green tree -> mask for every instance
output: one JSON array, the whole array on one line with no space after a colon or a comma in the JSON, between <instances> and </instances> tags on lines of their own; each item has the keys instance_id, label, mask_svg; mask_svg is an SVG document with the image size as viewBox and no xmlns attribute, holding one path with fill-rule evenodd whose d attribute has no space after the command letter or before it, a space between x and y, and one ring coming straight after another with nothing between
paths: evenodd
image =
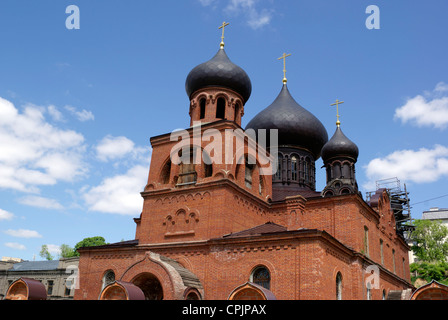
<instances>
[{"instance_id":1,"label":"green tree","mask_svg":"<svg viewBox=\"0 0 448 320\"><path fill-rule=\"evenodd\" d=\"M104 245L108 244L103 237L98 236L96 237L85 238L76 244L74 248L72 248L66 244L62 244L60 247L60 257L63 258L79 257L80 255L77 250L78 249L84 247L88 247ZM53 260L54 258L50 253L47 245L42 245L40 253L41 257L47 260Z\"/></svg>"},{"instance_id":2,"label":"green tree","mask_svg":"<svg viewBox=\"0 0 448 320\"><path fill-rule=\"evenodd\" d=\"M446 262L428 263L430 262L418 262L410 265L410 269L412 277L411 276L413 284L418 279L423 279L428 283L434 280L444 284L448 284L448 263Z\"/></svg>"},{"instance_id":3,"label":"green tree","mask_svg":"<svg viewBox=\"0 0 448 320\"><path fill-rule=\"evenodd\" d=\"M431 262L446 261L448 254L448 243L447 239L448 235L448 229L441 221L421 220L416 220L414 224L416 229L412 233L411 237L414 244L411 249L420 261Z\"/></svg>"},{"instance_id":4,"label":"green tree","mask_svg":"<svg viewBox=\"0 0 448 320\"><path fill-rule=\"evenodd\" d=\"M79 254L77 250L80 248L86 247L90 247L104 245L108 244L103 237L99 236L97 236L95 237L85 238L81 241L76 244L74 249L75 253L75 256L79 256Z\"/></svg>"},{"instance_id":5,"label":"green tree","mask_svg":"<svg viewBox=\"0 0 448 320\"><path fill-rule=\"evenodd\" d=\"M60 252L61 250L60 256L63 258L69 258L77 256L77 253L75 249L70 247L70 246L66 244L62 244L60 247Z\"/></svg>"},{"instance_id":6,"label":"green tree","mask_svg":"<svg viewBox=\"0 0 448 320\"><path fill-rule=\"evenodd\" d=\"M49 261L53 260L53 256L50 253L48 249L48 246L46 245L42 245L41 250L39 254L41 257Z\"/></svg>"}]
</instances>

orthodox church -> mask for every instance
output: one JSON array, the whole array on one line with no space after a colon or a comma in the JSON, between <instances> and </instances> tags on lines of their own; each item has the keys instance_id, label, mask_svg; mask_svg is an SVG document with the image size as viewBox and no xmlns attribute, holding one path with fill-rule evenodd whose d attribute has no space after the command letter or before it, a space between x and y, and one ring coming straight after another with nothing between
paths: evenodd
<instances>
[{"instance_id":1,"label":"orthodox church","mask_svg":"<svg viewBox=\"0 0 448 320\"><path fill-rule=\"evenodd\" d=\"M102 246L79 249L79 287L75 292L75 300L115 299L180 300L349 300L386 299L389 293L411 289L407 242L397 230L388 190L380 190L366 202L358 190L355 173L359 149L343 132L338 118L334 135L330 139L324 126L312 113L297 102L288 87L286 75L277 98L249 122L246 128L241 127L244 109L252 90L250 78L243 69L230 60L222 44L214 57L194 68L186 78L186 91L189 101L190 127L184 129L191 142L186 149L169 133L150 138L153 150L147 185L141 194L144 200L141 216L134 219L136 231L134 240ZM224 133L267 130L278 133L277 145L271 145L265 150L275 165L272 175L263 174L264 159L254 150L264 148L249 139L245 140L243 147L229 144L233 161L217 161L217 155L209 153L206 139L194 139L198 134L202 137L211 129L222 134L213 138L222 140L222 145L229 145ZM321 191L316 190L316 162L321 156L326 170L326 187ZM191 161L174 162L175 155Z\"/></svg>"}]
</instances>

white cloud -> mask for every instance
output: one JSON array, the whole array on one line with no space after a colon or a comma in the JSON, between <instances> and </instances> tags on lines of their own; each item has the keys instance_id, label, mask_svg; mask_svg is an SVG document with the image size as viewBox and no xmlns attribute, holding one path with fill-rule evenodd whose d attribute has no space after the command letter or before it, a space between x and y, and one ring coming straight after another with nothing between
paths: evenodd
<instances>
[{"instance_id":1,"label":"white cloud","mask_svg":"<svg viewBox=\"0 0 448 320\"><path fill-rule=\"evenodd\" d=\"M5 243L5 246L16 250L26 250L26 247L24 245L17 243L7 242L9 243Z\"/></svg>"},{"instance_id":2,"label":"white cloud","mask_svg":"<svg viewBox=\"0 0 448 320\"><path fill-rule=\"evenodd\" d=\"M7 211L0 209L0 221L5 220L12 220L14 217L15 216L11 213Z\"/></svg>"},{"instance_id":3,"label":"white cloud","mask_svg":"<svg viewBox=\"0 0 448 320\"><path fill-rule=\"evenodd\" d=\"M397 109L395 113L395 119L400 119L404 124L409 122L419 127L432 127L440 129L445 129L448 125L448 85L443 82L439 82L433 92L426 92L425 96L421 95L417 95L416 97L408 99L405 105Z\"/></svg>"},{"instance_id":4,"label":"white cloud","mask_svg":"<svg viewBox=\"0 0 448 320\"><path fill-rule=\"evenodd\" d=\"M142 211L143 200L140 194L147 183L148 168L141 165L136 165L123 175L118 175L104 179L100 185L83 191L83 197L90 210L99 212L126 215L137 215Z\"/></svg>"},{"instance_id":5,"label":"white cloud","mask_svg":"<svg viewBox=\"0 0 448 320\"><path fill-rule=\"evenodd\" d=\"M53 255L60 255L61 251L60 246L58 245L51 244L47 244L47 248L49 253Z\"/></svg>"},{"instance_id":6,"label":"white cloud","mask_svg":"<svg viewBox=\"0 0 448 320\"><path fill-rule=\"evenodd\" d=\"M272 15L270 11L266 9L258 9L256 6L259 1L257 0L230 0L225 10L230 13L237 14L242 13L248 18L247 22L250 27L255 30L260 28L270 23L271 19L272 19Z\"/></svg>"},{"instance_id":7,"label":"white cloud","mask_svg":"<svg viewBox=\"0 0 448 320\"><path fill-rule=\"evenodd\" d=\"M113 160L119 158L121 158L126 155L133 151L135 146L134 142L125 137L117 137L107 136L97 145L96 150L97 158L103 161Z\"/></svg>"},{"instance_id":8,"label":"white cloud","mask_svg":"<svg viewBox=\"0 0 448 320\"><path fill-rule=\"evenodd\" d=\"M92 112L84 109L82 111L78 111L75 107L69 106L65 106L65 109L68 111L80 121L83 122L91 120L94 120L94 116Z\"/></svg>"},{"instance_id":9,"label":"white cloud","mask_svg":"<svg viewBox=\"0 0 448 320\"><path fill-rule=\"evenodd\" d=\"M374 189L375 181L381 179L397 177L403 181L418 183L427 183L434 182L440 179L448 176L448 148L437 144L433 149L422 148L418 150L402 150L396 151L382 158L377 158L371 161L365 168L367 177L369 178L369 182L364 185L366 189Z\"/></svg>"},{"instance_id":10,"label":"white cloud","mask_svg":"<svg viewBox=\"0 0 448 320\"><path fill-rule=\"evenodd\" d=\"M261 9L259 4L260 0L222 0L227 3L224 7L223 11L227 14L233 17L239 16L240 14L244 16L247 21L247 23L251 28L255 30L267 25L271 22L272 18L272 11L265 8ZM218 6L219 0L197 0L205 7L211 7L215 8Z\"/></svg>"},{"instance_id":11,"label":"white cloud","mask_svg":"<svg viewBox=\"0 0 448 320\"><path fill-rule=\"evenodd\" d=\"M25 105L21 113L12 103L0 97L0 151L0 188L17 190L25 192L39 192L39 186L54 185L60 181L72 181L77 177L85 175L86 167L82 161L82 157L85 148L83 135L72 130L67 130L56 127L47 122L44 115L47 111L57 117L56 109L39 107L31 104Z\"/></svg>"},{"instance_id":12,"label":"white cloud","mask_svg":"<svg viewBox=\"0 0 448 320\"><path fill-rule=\"evenodd\" d=\"M22 229L14 230L10 229L3 232L11 236L21 238L42 238L42 234L41 236L37 231Z\"/></svg>"},{"instance_id":13,"label":"white cloud","mask_svg":"<svg viewBox=\"0 0 448 320\"><path fill-rule=\"evenodd\" d=\"M54 121L63 121L64 119L64 118L62 114L57 108L56 106L52 105L51 105L47 107L48 111L48 112Z\"/></svg>"},{"instance_id":14,"label":"white cloud","mask_svg":"<svg viewBox=\"0 0 448 320\"><path fill-rule=\"evenodd\" d=\"M29 206L47 209L59 210L63 209L63 207L57 200L36 196L29 196L19 199L19 203Z\"/></svg>"}]
</instances>

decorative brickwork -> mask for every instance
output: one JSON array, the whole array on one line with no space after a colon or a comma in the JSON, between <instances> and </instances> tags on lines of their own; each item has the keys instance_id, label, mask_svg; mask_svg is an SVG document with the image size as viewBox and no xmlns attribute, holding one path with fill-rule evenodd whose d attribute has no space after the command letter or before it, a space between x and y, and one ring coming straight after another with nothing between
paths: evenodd
<instances>
[{"instance_id":1,"label":"decorative brickwork","mask_svg":"<svg viewBox=\"0 0 448 320\"><path fill-rule=\"evenodd\" d=\"M255 268L265 268L269 274L269 293L279 300L341 299L381 299L391 291L411 289L408 254L409 248L404 239L395 232L395 221L389 198L385 191L373 208L356 192L325 197L314 190L314 167L302 171L299 160L297 170L288 163L283 176L278 175L277 187L284 182L298 183L296 187L273 190L273 176L263 174L263 156L249 138L241 145L231 144L226 138L227 131L244 133L240 127L245 103L241 94L228 87L210 85L196 88L190 94L190 127L184 133L192 142L186 150L167 134L151 138L152 156L147 185L141 194L144 200L141 215L136 219L136 240L125 243L80 249L80 287L75 294L75 299L97 299L101 296L104 274L109 270L114 271L116 279L136 285L144 292L146 299L254 299L264 296L251 282ZM230 159L223 154L218 156L210 166L202 158L185 166L172 161L173 155L186 152L192 157L195 152L211 158L217 156L208 149L208 139L199 139L209 128L220 134L213 136L230 150ZM303 172L313 184L304 189L299 186ZM201 85L202 73L194 73L194 85ZM375 285L372 289L368 284L372 278ZM249 157L254 157L254 163L248 164ZM244 82L236 88L245 87Z\"/></svg>"}]
</instances>

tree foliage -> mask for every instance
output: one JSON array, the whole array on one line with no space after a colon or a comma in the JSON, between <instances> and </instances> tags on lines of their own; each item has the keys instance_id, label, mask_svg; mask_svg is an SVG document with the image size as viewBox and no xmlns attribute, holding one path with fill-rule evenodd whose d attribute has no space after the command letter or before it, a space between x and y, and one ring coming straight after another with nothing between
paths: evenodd
<instances>
[{"instance_id":1,"label":"tree foliage","mask_svg":"<svg viewBox=\"0 0 448 320\"><path fill-rule=\"evenodd\" d=\"M447 261L448 251L448 243L447 239L448 235L448 229L441 221L421 220L416 220L414 224L416 230L412 232L411 238L414 244L412 250L419 261L428 262L443 262Z\"/></svg>"},{"instance_id":2,"label":"tree foliage","mask_svg":"<svg viewBox=\"0 0 448 320\"><path fill-rule=\"evenodd\" d=\"M41 250L39 254L41 257L49 261L53 260L53 256L50 253L48 249L48 246L46 245L42 245Z\"/></svg>"},{"instance_id":3,"label":"tree foliage","mask_svg":"<svg viewBox=\"0 0 448 320\"><path fill-rule=\"evenodd\" d=\"M62 244L60 247L60 257L63 258L79 257L80 255L77 250L78 249L83 247L87 247L98 246L107 244L104 238L100 236L85 238L81 241L76 244L74 248L73 248L66 244ZM53 260L53 256L50 253L47 245L42 245L40 253L41 257L47 260Z\"/></svg>"},{"instance_id":4,"label":"tree foliage","mask_svg":"<svg viewBox=\"0 0 448 320\"><path fill-rule=\"evenodd\" d=\"M412 276L412 282L414 282L418 279L422 279L429 283L433 280L437 281L444 284L448 285L448 262L439 262L435 263L425 262L417 262L419 263L414 263L410 265L410 269Z\"/></svg>"},{"instance_id":5,"label":"tree foliage","mask_svg":"<svg viewBox=\"0 0 448 320\"><path fill-rule=\"evenodd\" d=\"M77 256L79 256L79 254L77 251L79 248L88 247L98 246L105 245L107 244L104 238L100 236L96 236L96 237L85 238L81 241L76 244L74 249L76 252Z\"/></svg>"},{"instance_id":6,"label":"tree foliage","mask_svg":"<svg viewBox=\"0 0 448 320\"><path fill-rule=\"evenodd\" d=\"M66 244L62 244L60 247L60 256L63 258L67 258L76 257L77 255L77 254L76 250L75 250L68 245Z\"/></svg>"}]
</instances>

